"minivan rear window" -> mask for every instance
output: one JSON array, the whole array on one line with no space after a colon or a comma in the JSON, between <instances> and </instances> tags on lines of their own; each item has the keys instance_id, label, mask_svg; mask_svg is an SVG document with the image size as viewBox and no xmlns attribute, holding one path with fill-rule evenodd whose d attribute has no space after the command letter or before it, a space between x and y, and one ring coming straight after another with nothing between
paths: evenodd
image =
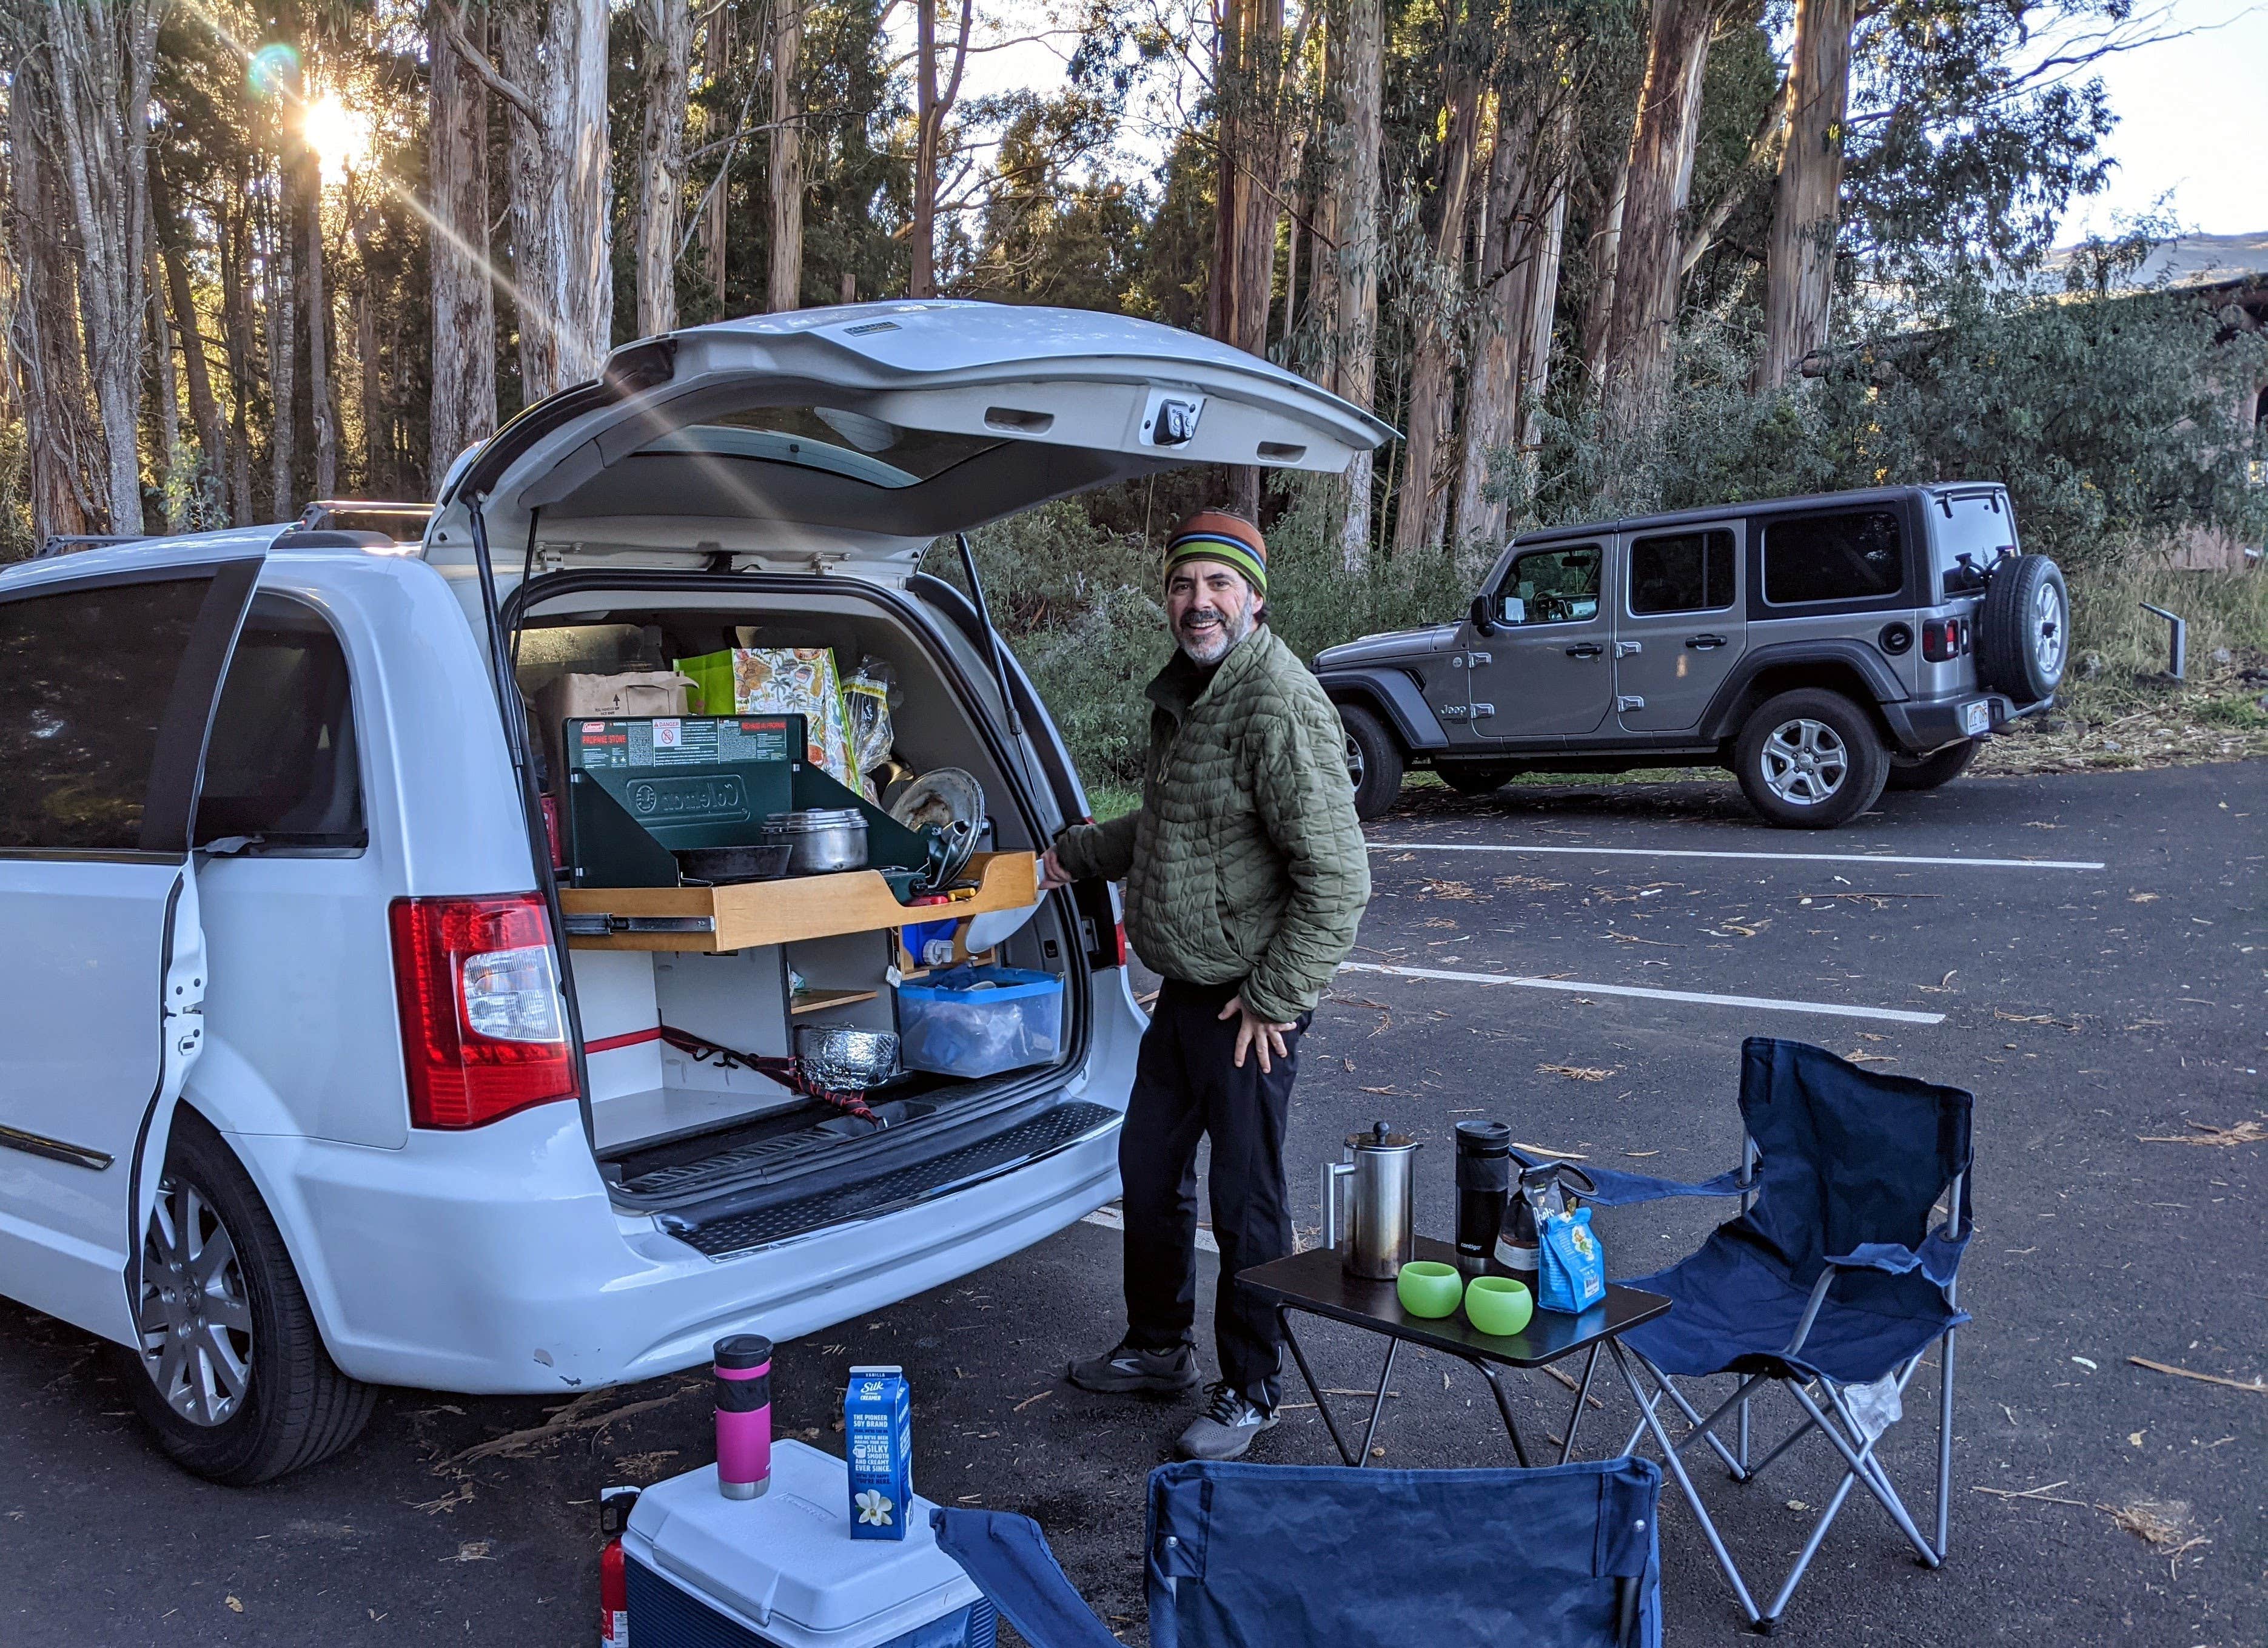
<instances>
[{"instance_id":1,"label":"minivan rear window","mask_svg":"<svg viewBox=\"0 0 2268 1648\"><path fill-rule=\"evenodd\" d=\"M1897 515L1889 509L1869 509L1771 519L1765 522L1763 554L1765 601L1774 606L1874 598L1896 595L1904 585L1904 554Z\"/></svg>"},{"instance_id":2,"label":"minivan rear window","mask_svg":"<svg viewBox=\"0 0 2268 1648\"><path fill-rule=\"evenodd\" d=\"M202 576L85 588L0 602L0 849L114 853L139 849L145 801L163 718L211 580Z\"/></svg>"},{"instance_id":3,"label":"minivan rear window","mask_svg":"<svg viewBox=\"0 0 2268 1648\"><path fill-rule=\"evenodd\" d=\"M264 593L254 599L225 679L210 740L194 839L201 846L235 837L255 838L263 848L351 848L364 846L366 837L347 664L342 647L328 623L313 610L285 597Z\"/></svg>"}]
</instances>

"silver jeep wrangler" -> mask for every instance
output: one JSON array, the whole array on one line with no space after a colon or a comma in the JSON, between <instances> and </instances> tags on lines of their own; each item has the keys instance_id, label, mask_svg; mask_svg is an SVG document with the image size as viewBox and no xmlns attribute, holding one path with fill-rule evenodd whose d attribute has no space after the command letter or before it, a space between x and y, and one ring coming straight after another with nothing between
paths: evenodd
<instances>
[{"instance_id":1,"label":"silver jeep wrangler","mask_svg":"<svg viewBox=\"0 0 2268 1648\"><path fill-rule=\"evenodd\" d=\"M1960 483L1858 491L1552 528L1516 538L1503 552L1462 623L1361 638L1319 654L1314 669L1341 712L1360 816L1373 818L1391 805L1410 767L1429 766L1461 794L1485 794L1523 772L1599 772L1690 764L1730 768L1755 809L1775 825L1837 827L1871 807L1884 788L1931 789L1962 772L1985 735L2050 704L2065 672L2070 608L2063 575L2051 558L2021 553L2011 503L2000 484Z\"/></svg>"}]
</instances>

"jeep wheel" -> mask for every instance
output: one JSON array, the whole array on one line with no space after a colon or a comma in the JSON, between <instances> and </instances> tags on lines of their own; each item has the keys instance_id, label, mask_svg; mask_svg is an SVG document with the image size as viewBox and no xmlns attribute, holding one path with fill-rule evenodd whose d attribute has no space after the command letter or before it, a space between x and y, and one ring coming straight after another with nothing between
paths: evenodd
<instances>
[{"instance_id":1,"label":"jeep wheel","mask_svg":"<svg viewBox=\"0 0 2268 1648\"><path fill-rule=\"evenodd\" d=\"M141 1342L116 1350L135 1407L165 1452L194 1474L234 1487L264 1482L335 1453L358 1436L374 1407L375 1390L346 1377L330 1362L278 1230L248 1177L216 1131L186 1110L176 1119L157 1204L144 1241L136 1315Z\"/></svg>"},{"instance_id":2,"label":"jeep wheel","mask_svg":"<svg viewBox=\"0 0 2268 1648\"><path fill-rule=\"evenodd\" d=\"M1340 713L1346 736L1346 757L1358 817L1366 822L1382 815L1393 803L1401 791L1404 768L1403 755L1391 732L1370 711L1357 706L1341 706Z\"/></svg>"},{"instance_id":3,"label":"jeep wheel","mask_svg":"<svg viewBox=\"0 0 2268 1648\"><path fill-rule=\"evenodd\" d=\"M1888 752L1867 715L1848 698L1825 690L1801 690L1775 696L1750 716L1735 743L1734 772L1749 801L1769 823L1787 828L1832 828L1851 821L1874 803L1885 785L1889 765Z\"/></svg>"},{"instance_id":4,"label":"jeep wheel","mask_svg":"<svg viewBox=\"0 0 2268 1648\"><path fill-rule=\"evenodd\" d=\"M1962 774L1970 765L1981 746L1980 740L1968 739L1925 756L1891 755L1887 787L1893 790L1918 791L1937 788Z\"/></svg>"},{"instance_id":5,"label":"jeep wheel","mask_svg":"<svg viewBox=\"0 0 2268 1648\"><path fill-rule=\"evenodd\" d=\"M1445 784L1460 795L1476 797L1491 794L1511 780L1513 773L1506 768L1455 764L1437 765L1436 772Z\"/></svg>"},{"instance_id":6,"label":"jeep wheel","mask_svg":"<svg viewBox=\"0 0 2268 1648\"><path fill-rule=\"evenodd\" d=\"M2060 685L2069 653L2070 602L2061 571L2050 557L2027 554L1999 563L1991 574L1977 630L1977 658L1980 683L2029 705L2049 697Z\"/></svg>"}]
</instances>

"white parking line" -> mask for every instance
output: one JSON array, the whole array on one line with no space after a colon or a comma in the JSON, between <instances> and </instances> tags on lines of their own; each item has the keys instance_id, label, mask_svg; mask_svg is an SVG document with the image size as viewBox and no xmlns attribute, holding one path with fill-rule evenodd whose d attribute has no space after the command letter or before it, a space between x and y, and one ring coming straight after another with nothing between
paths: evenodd
<instances>
[{"instance_id":1,"label":"white parking line","mask_svg":"<svg viewBox=\"0 0 2268 1648\"><path fill-rule=\"evenodd\" d=\"M1081 1222L1123 1232L1124 1228L1123 1211L1120 1203L1113 1202L1084 1216ZM1218 1242L1209 1230L1200 1227L1196 1232L1196 1245L1199 1251L1219 1254Z\"/></svg>"},{"instance_id":2,"label":"white parking line","mask_svg":"<svg viewBox=\"0 0 2268 1648\"><path fill-rule=\"evenodd\" d=\"M1657 848L1597 847L1432 842L1373 842L1368 845L1372 852L1434 851L1590 856L1630 856L1873 864L1897 864L1942 867L2028 868L2097 872L2107 868L2103 861L1919 856L1861 854L1845 854Z\"/></svg>"},{"instance_id":3,"label":"white parking line","mask_svg":"<svg viewBox=\"0 0 2268 1648\"><path fill-rule=\"evenodd\" d=\"M1933 1026L1943 1022L1943 1014L1841 1005L1800 1001L1585 982L1563 979L1419 968L1385 964L1349 962L1342 964L1341 972L1366 972L1438 981L1515 987L1587 995L1607 995Z\"/></svg>"}]
</instances>

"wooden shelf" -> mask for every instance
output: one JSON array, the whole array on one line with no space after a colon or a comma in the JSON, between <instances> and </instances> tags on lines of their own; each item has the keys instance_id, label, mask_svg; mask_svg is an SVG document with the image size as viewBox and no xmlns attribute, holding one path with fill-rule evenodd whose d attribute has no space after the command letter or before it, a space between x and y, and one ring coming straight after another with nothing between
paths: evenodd
<instances>
[{"instance_id":1,"label":"wooden shelf","mask_svg":"<svg viewBox=\"0 0 2268 1648\"><path fill-rule=\"evenodd\" d=\"M875 990L807 989L790 996L790 1015L799 1015L831 1008L850 1005L875 999L880 993Z\"/></svg>"},{"instance_id":2,"label":"wooden shelf","mask_svg":"<svg viewBox=\"0 0 2268 1648\"><path fill-rule=\"evenodd\" d=\"M962 876L977 883L971 897L942 905L900 905L880 873L869 869L715 887L643 888L562 888L559 894L571 948L591 950L722 952L858 932L890 930L926 921L1029 907L1039 900L1036 857L1029 852L977 854ZM591 930L602 917L607 930Z\"/></svg>"}]
</instances>

